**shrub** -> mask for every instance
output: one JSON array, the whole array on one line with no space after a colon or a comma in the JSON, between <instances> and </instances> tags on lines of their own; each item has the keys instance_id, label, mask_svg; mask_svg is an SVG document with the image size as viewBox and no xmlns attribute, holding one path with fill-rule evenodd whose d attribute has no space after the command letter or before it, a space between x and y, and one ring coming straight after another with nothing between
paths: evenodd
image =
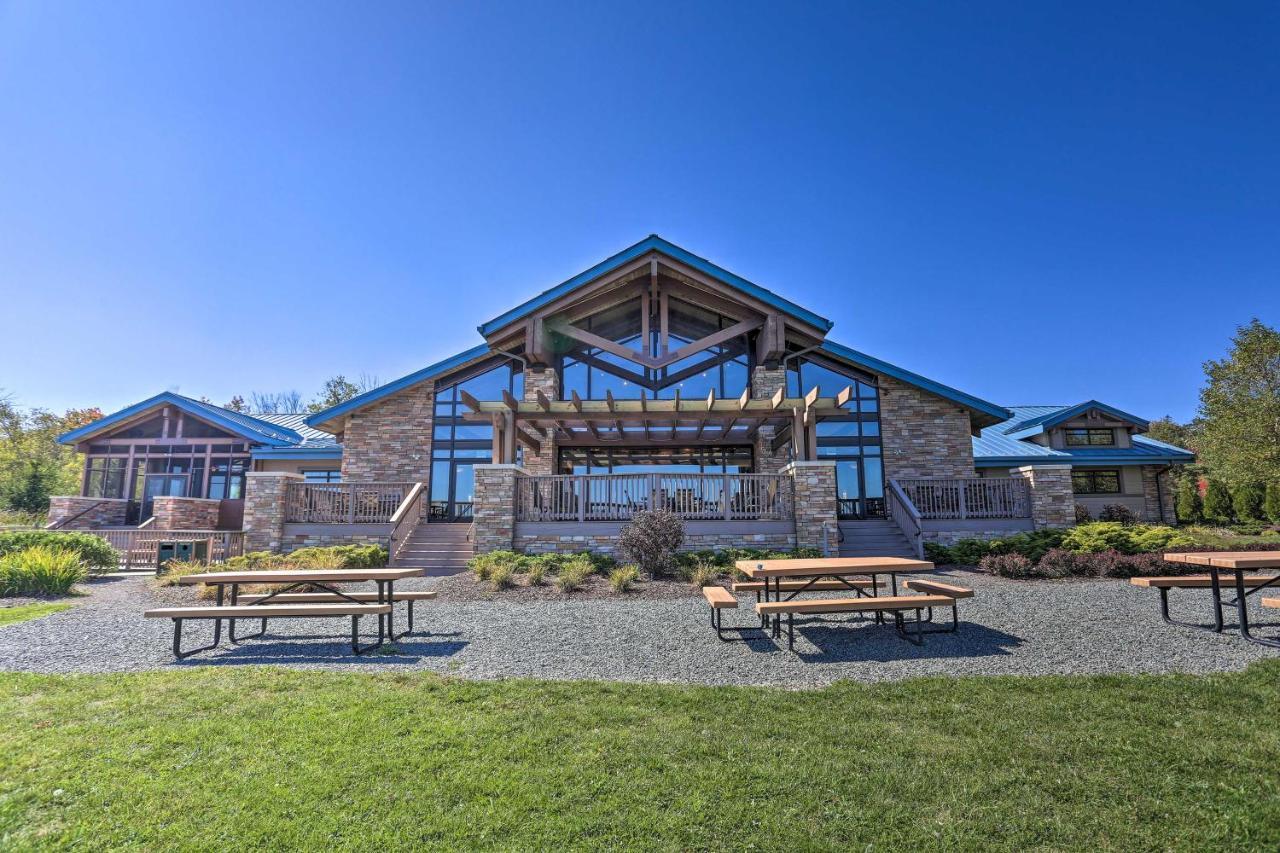
<instances>
[{"instance_id":1,"label":"shrub","mask_svg":"<svg viewBox=\"0 0 1280 853\"><path fill-rule=\"evenodd\" d=\"M180 579L188 575L208 571L208 566L204 563L198 561L168 560L162 566L162 572L150 580L152 586L159 587L164 587L180 585Z\"/></svg>"},{"instance_id":2,"label":"shrub","mask_svg":"<svg viewBox=\"0 0 1280 853\"><path fill-rule=\"evenodd\" d=\"M1074 515L1076 524L1086 523L1093 519L1087 507L1077 503L1074 507Z\"/></svg>"},{"instance_id":3,"label":"shrub","mask_svg":"<svg viewBox=\"0 0 1280 853\"><path fill-rule=\"evenodd\" d=\"M695 566L689 575L688 580L694 587L699 589L703 587L715 584L720 576L721 572L714 564L708 563L704 563Z\"/></svg>"},{"instance_id":4,"label":"shrub","mask_svg":"<svg viewBox=\"0 0 1280 853\"><path fill-rule=\"evenodd\" d=\"M521 560L521 556L509 551L498 550L477 555L468 561L468 566L478 580L483 581L489 580L494 569L500 566L508 566L514 572L516 564Z\"/></svg>"},{"instance_id":5,"label":"shrub","mask_svg":"<svg viewBox=\"0 0 1280 853\"><path fill-rule=\"evenodd\" d=\"M1218 480L1210 479L1208 483L1203 501L1203 511L1206 519L1223 523L1231 522L1232 517L1232 503L1231 496L1225 484Z\"/></svg>"},{"instance_id":6,"label":"shrub","mask_svg":"<svg viewBox=\"0 0 1280 853\"><path fill-rule=\"evenodd\" d=\"M1136 519L1132 511L1126 506L1122 504L1106 504L1103 508L1098 517L1098 521L1109 522L1115 522L1127 525L1135 524Z\"/></svg>"},{"instance_id":7,"label":"shrub","mask_svg":"<svg viewBox=\"0 0 1280 853\"><path fill-rule=\"evenodd\" d=\"M1178 484L1176 502L1176 514L1181 523L1198 523L1204 519L1204 509L1197 482L1194 477L1188 475L1181 478Z\"/></svg>"},{"instance_id":8,"label":"shrub","mask_svg":"<svg viewBox=\"0 0 1280 853\"><path fill-rule=\"evenodd\" d=\"M949 547L936 543L928 542L924 544L924 553L925 559L937 565L947 565L955 562L952 551Z\"/></svg>"},{"instance_id":9,"label":"shrub","mask_svg":"<svg viewBox=\"0 0 1280 853\"><path fill-rule=\"evenodd\" d=\"M556 576L556 584L562 592L568 593L579 589L592 572L593 568L589 561L570 562L562 568Z\"/></svg>"},{"instance_id":10,"label":"shrub","mask_svg":"<svg viewBox=\"0 0 1280 853\"><path fill-rule=\"evenodd\" d=\"M1263 508L1263 513L1266 519L1273 523L1280 524L1280 483L1272 482L1266 486Z\"/></svg>"},{"instance_id":11,"label":"shrub","mask_svg":"<svg viewBox=\"0 0 1280 853\"><path fill-rule=\"evenodd\" d=\"M263 569L314 568L378 568L386 565L388 561L388 550L377 544L353 545L302 548L286 554L279 554L271 552L251 552L227 560L224 565L231 569L259 568Z\"/></svg>"},{"instance_id":12,"label":"shrub","mask_svg":"<svg viewBox=\"0 0 1280 853\"><path fill-rule=\"evenodd\" d=\"M45 545L37 545L21 551L11 552L0 558L0 597L27 595L66 595L75 584L84 581L88 574L87 569L78 552L56 548Z\"/></svg>"},{"instance_id":13,"label":"shrub","mask_svg":"<svg viewBox=\"0 0 1280 853\"><path fill-rule=\"evenodd\" d=\"M1242 521L1247 520L1258 520L1263 518L1263 507L1265 499L1265 486L1259 482L1250 482L1236 485L1232 491L1232 506L1236 517Z\"/></svg>"},{"instance_id":14,"label":"shrub","mask_svg":"<svg viewBox=\"0 0 1280 853\"><path fill-rule=\"evenodd\" d=\"M666 510L639 511L622 530L619 538L618 547L621 554L638 565L640 570L652 577L671 572L676 565L675 553L684 540L685 532L682 520L675 514Z\"/></svg>"},{"instance_id":15,"label":"shrub","mask_svg":"<svg viewBox=\"0 0 1280 853\"><path fill-rule=\"evenodd\" d=\"M638 577L638 570L633 566L626 566L613 569L610 573L608 579L610 585L615 592L621 593L628 592Z\"/></svg>"},{"instance_id":16,"label":"shrub","mask_svg":"<svg viewBox=\"0 0 1280 853\"><path fill-rule=\"evenodd\" d=\"M34 547L43 546L75 553L88 570L115 570L119 564L119 555L103 538L92 534L69 531L32 530L0 532L0 557Z\"/></svg>"},{"instance_id":17,"label":"shrub","mask_svg":"<svg viewBox=\"0 0 1280 853\"><path fill-rule=\"evenodd\" d=\"M1028 558L1015 553L1007 554L990 554L981 558L978 564L983 571L1003 577L1012 578L1024 578L1031 577L1034 570L1034 565Z\"/></svg>"},{"instance_id":18,"label":"shrub","mask_svg":"<svg viewBox=\"0 0 1280 853\"><path fill-rule=\"evenodd\" d=\"M539 586L543 584L545 575L547 571L546 563L538 561L533 561L528 565L526 573L529 585L534 586Z\"/></svg>"},{"instance_id":19,"label":"shrub","mask_svg":"<svg viewBox=\"0 0 1280 853\"><path fill-rule=\"evenodd\" d=\"M1056 529L1043 530L1021 533L998 539L988 540L987 545L988 554L1018 553L1034 562L1037 562L1050 550L1061 546L1066 534L1066 530Z\"/></svg>"},{"instance_id":20,"label":"shrub","mask_svg":"<svg viewBox=\"0 0 1280 853\"><path fill-rule=\"evenodd\" d=\"M990 543L984 539L961 539L951 546L950 550L954 563L961 565L979 565L983 557L987 556L991 551Z\"/></svg>"},{"instance_id":21,"label":"shrub","mask_svg":"<svg viewBox=\"0 0 1280 853\"><path fill-rule=\"evenodd\" d=\"M1192 538L1171 527L1152 525L1124 525L1118 522L1095 522L1084 525L1079 525L1066 532L1062 540L1062 547L1072 552L1099 552L1115 550L1125 554L1160 551L1172 546L1191 544Z\"/></svg>"},{"instance_id":22,"label":"shrub","mask_svg":"<svg viewBox=\"0 0 1280 853\"><path fill-rule=\"evenodd\" d=\"M501 590L509 588L513 585L513 580L516 566L512 563L503 563L493 566L490 571L488 579L491 585L494 590Z\"/></svg>"},{"instance_id":23,"label":"shrub","mask_svg":"<svg viewBox=\"0 0 1280 853\"><path fill-rule=\"evenodd\" d=\"M1063 548L1049 550L1037 564L1035 576L1046 578L1059 578L1071 576L1093 576L1099 556L1099 554L1074 552Z\"/></svg>"}]
</instances>

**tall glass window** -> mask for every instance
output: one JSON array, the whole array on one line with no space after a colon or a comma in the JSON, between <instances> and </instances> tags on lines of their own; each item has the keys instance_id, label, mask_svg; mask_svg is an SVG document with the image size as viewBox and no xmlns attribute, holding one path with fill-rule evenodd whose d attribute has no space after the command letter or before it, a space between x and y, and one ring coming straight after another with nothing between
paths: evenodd
<instances>
[{"instance_id":1,"label":"tall glass window","mask_svg":"<svg viewBox=\"0 0 1280 853\"><path fill-rule=\"evenodd\" d=\"M481 401L499 401L504 390L518 399L523 397L523 376L518 368L510 364L506 364L437 390L435 395L430 489L430 512L433 519L447 521L462 521L471 519L474 497L474 465L492 462L493 429L490 424L466 420L464 416L468 409L462 402L461 392L465 391Z\"/></svg>"},{"instance_id":2,"label":"tall glass window","mask_svg":"<svg viewBox=\"0 0 1280 853\"><path fill-rule=\"evenodd\" d=\"M817 456L836 461L838 513L841 518L880 517L884 515L884 483L878 393L878 388L861 377L844 373L834 365L805 359L799 359L788 368L788 396L800 396L816 386L822 396L834 396L847 387L853 387L854 396L845 407L846 414L820 422L817 426Z\"/></svg>"}]
</instances>

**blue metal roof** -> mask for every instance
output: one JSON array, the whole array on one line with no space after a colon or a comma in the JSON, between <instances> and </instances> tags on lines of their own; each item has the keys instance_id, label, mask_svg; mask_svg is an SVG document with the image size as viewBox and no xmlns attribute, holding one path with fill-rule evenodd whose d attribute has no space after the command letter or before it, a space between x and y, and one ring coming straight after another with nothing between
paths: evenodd
<instances>
[{"instance_id":1,"label":"blue metal roof","mask_svg":"<svg viewBox=\"0 0 1280 853\"><path fill-rule=\"evenodd\" d=\"M1133 423L1144 432L1150 426L1148 421L1120 410L1096 400L1090 400L1070 407L1034 407L1038 409L1051 409L1049 411L1027 418L1006 428L1006 434L1015 434L1020 438L1042 433L1046 429L1077 417L1092 409L1103 411L1118 420Z\"/></svg>"},{"instance_id":2,"label":"blue metal roof","mask_svg":"<svg viewBox=\"0 0 1280 853\"><path fill-rule=\"evenodd\" d=\"M486 337L493 332L521 319L581 286L620 267L650 251L656 251L740 290L796 319L825 331L835 325L831 321L675 245L655 234L651 234L646 238L478 327L480 334Z\"/></svg>"},{"instance_id":3,"label":"blue metal roof","mask_svg":"<svg viewBox=\"0 0 1280 853\"><path fill-rule=\"evenodd\" d=\"M488 344L481 344L475 347L359 395L345 402L305 418L305 424L312 427L317 427L344 415L364 407L406 388L454 369L490 353Z\"/></svg>"},{"instance_id":4,"label":"blue metal roof","mask_svg":"<svg viewBox=\"0 0 1280 853\"><path fill-rule=\"evenodd\" d=\"M340 451L341 446L333 435L313 428L306 423L308 415L300 413L293 414L262 414L254 416L258 420L266 421L277 426L287 429L300 436L300 442L296 447L282 448L280 450L292 453L301 450L320 450L331 449Z\"/></svg>"},{"instance_id":5,"label":"blue metal roof","mask_svg":"<svg viewBox=\"0 0 1280 853\"><path fill-rule=\"evenodd\" d=\"M982 414L999 422L1007 421L1013 414L1010 410L929 379L905 369L828 340L822 343L821 351L871 371L889 376L954 402L974 412Z\"/></svg>"},{"instance_id":6,"label":"blue metal roof","mask_svg":"<svg viewBox=\"0 0 1280 853\"><path fill-rule=\"evenodd\" d=\"M263 417L236 412L208 403L171 392L164 392L59 436L58 441L62 444L75 444L149 410L164 405L172 405L253 441L277 447L296 446L304 441L303 436L289 427L268 421Z\"/></svg>"},{"instance_id":7,"label":"blue metal roof","mask_svg":"<svg viewBox=\"0 0 1280 853\"><path fill-rule=\"evenodd\" d=\"M1130 448L1082 447L1054 449L1027 440L1020 436L1036 434L1040 426L1063 422L1095 406L1122 419L1146 426L1147 422L1095 401L1075 406L1009 406L1014 416L1006 421L983 429L979 436L972 439L976 467L1009 467L1014 465L1055 463L1077 465L1186 463L1195 462L1194 454L1187 450L1141 435L1133 435Z\"/></svg>"}]
</instances>

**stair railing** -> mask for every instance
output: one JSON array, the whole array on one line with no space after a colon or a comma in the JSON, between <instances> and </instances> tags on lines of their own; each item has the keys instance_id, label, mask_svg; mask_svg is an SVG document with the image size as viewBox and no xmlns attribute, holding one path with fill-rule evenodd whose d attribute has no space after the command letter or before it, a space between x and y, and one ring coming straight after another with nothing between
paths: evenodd
<instances>
[{"instance_id":1,"label":"stair railing","mask_svg":"<svg viewBox=\"0 0 1280 853\"><path fill-rule=\"evenodd\" d=\"M897 480L891 478L888 482L887 499L888 516L894 521L907 539L917 559L923 559L924 555L921 514Z\"/></svg>"},{"instance_id":2,"label":"stair railing","mask_svg":"<svg viewBox=\"0 0 1280 853\"><path fill-rule=\"evenodd\" d=\"M98 508L104 504L109 503L109 500L103 499L95 502L89 505L84 509L73 515L48 524L45 527L46 530L56 530L66 528L71 522L75 521Z\"/></svg>"},{"instance_id":3,"label":"stair railing","mask_svg":"<svg viewBox=\"0 0 1280 853\"><path fill-rule=\"evenodd\" d=\"M392 530L389 545L389 560L394 561L403 545L416 527L421 517L421 503L423 496L426 492L426 484L419 482L414 484L408 493L398 506L391 517Z\"/></svg>"}]
</instances>

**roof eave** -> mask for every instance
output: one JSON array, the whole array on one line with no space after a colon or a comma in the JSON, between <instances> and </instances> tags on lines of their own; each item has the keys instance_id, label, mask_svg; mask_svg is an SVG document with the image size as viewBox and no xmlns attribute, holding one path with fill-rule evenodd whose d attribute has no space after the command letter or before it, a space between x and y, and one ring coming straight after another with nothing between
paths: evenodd
<instances>
[{"instance_id":1,"label":"roof eave","mask_svg":"<svg viewBox=\"0 0 1280 853\"><path fill-rule=\"evenodd\" d=\"M59 444L72 445L82 442L120 423L161 405L173 405L197 417L212 421L215 425L228 430L252 442L282 447L293 446L294 442L281 437L248 430L245 425L210 410L180 395L170 392L163 392L61 435L56 439Z\"/></svg>"}]
</instances>

